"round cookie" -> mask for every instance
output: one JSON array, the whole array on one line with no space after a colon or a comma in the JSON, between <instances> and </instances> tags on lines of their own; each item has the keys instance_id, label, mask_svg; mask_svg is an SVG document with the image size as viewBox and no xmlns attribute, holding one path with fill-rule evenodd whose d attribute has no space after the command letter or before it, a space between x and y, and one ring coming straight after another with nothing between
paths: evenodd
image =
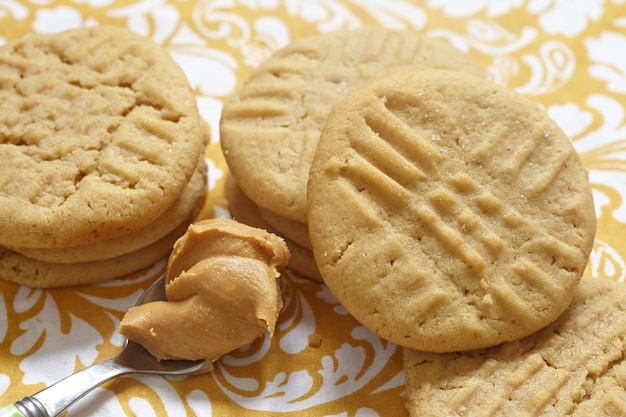
<instances>
[{"instance_id":1,"label":"round cookie","mask_svg":"<svg viewBox=\"0 0 626 417\"><path fill-rule=\"evenodd\" d=\"M168 234L157 241L139 250L109 259L91 262L83 262L70 264L45 262L31 259L0 246L0 279L22 285L43 288L52 288L95 283L121 277L149 266L166 256L171 252L174 242L186 232L188 225L195 219L187 219Z\"/></svg>"},{"instance_id":2,"label":"round cookie","mask_svg":"<svg viewBox=\"0 0 626 417\"><path fill-rule=\"evenodd\" d=\"M196 169L189 182L179 197L165 213L152 223L142 228L120 237L89 244L57 249L38 249L18 248L6 245L6 248L32 259L46 262L59 263L76 263L98 261L109 259L139 250L155 242L174 230L186 219L195 219L204 204L207 193L207 166L205 158L201 157L198 162Z\"/></svg>"},{"instance_id":3,"label":"round cookie","mask_svg":"<svg viewBox=\"0 0 626 417\"><path fill-rule=\"evenodd\" d=\"M255 227L267 230L269 232L280 236L280 233L273 229L263 218L258 208L240 189L230 174L226 177L226 194L229 204L229 209L234 219L245 224ZM311 251L295 243L287 238L283 237L291 254L288 266L292 270L307 278L320 282L323 282Z\"/></svg>"},{"instance_id":4,"label":"round cookie","mask_svg":"<svg viewBox=\"0 0 626 417\"><path fill-rule=\"evenodd\" d=\"M626 286L612 281L588 278L583 278L569 308L553 323L526 338L486 349L454 353L428 353L407 349L403 350L406 378L407 408L411 417L468 416L502 417L509 416L620 416L626 409L626 396L624 392L626 373L626 340Z\"/></svg>"},{"instance_id":5,"label":"round cookie","mask_svg":"<svg viewBox=\"0 0 626 417\"><path fill-rule=\"evenodd\" d=\"M446 70L424 70L395 73L373 82L346 97L330 114L321 136L308 184L309 230L315 258L326 285L352 315L379 336L406 347L435 353L480 348L522 338L554 321L568 306L586 265L595 235L595 214L587 173L569 139L542 109L511 89L477 77Z\"/></svg>"},{"instance_id":6,"label":"round cookie","mask_svg":"<svg viewBox=\"0 0 626 417\"><path fill-rule=\"evenodd\" d=\"M246 195L260 207L293 221L307 223L306 186L310 167L318 142L321 129L330 110L348 93L366 82L377 78L393 69L427 67L454 69L484 77L484 70L468 55L439 40L429 39L418 33L380 28L362 28L354 30L336 31L295 41L275 53L251 73L247 81L225 101L220 122L221 144L226 161L235 179Z\"/></svg>"},{"instance_id":7,"label":"round cookie","mask_svg":"<svg viewBox=\"0 0 626 417\"><path fill-rule=\"evenodd\" d=\"M3 79L0 95L0 219L0 244L26 248L60 248L115 238L146 226L161 216L179 195L192 175L204 147L204 137L194 95L181 69L162 47L126 29L104 26L77 29L55 34L34 34L0 47L0 69Z\"/></svg>"}]
</instances>

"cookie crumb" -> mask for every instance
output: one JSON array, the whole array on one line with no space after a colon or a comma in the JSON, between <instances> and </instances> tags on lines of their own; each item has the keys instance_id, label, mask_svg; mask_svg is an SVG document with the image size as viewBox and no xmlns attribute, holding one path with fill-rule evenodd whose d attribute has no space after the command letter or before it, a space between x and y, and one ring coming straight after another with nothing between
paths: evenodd
<instances>
[{"instance_id":1,"label":"cookie crumb","mask_svg":"<svg viewBox=\"0 0 626 417\"><path fill-rule=\"evenodd\" d=\"M322 338L320 334L315 333L313 334L309 334L308 337L309 342L309 346L313 348L318 348L320 347L322 343Z\"/></svg>"}]
</instances>

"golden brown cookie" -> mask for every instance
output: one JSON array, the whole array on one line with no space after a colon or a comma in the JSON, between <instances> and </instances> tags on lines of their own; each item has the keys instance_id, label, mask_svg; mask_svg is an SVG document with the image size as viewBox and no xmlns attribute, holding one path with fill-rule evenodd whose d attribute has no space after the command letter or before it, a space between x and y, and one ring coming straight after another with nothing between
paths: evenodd
<instances>
[{"instance_id":1,"label":"golden brown cookie","mask_svg":"<svg viewBox=\"0 0 626 417\"><path fill-rule=\"evenodd\" d=\"M620 416L626 414L626 361L626 286L614 282L585 278L581 281L571 305L557 320L539 331L522 339L485 349L454 353L437 354L404 349L404 363L406 376L407 408L411 417L445 416L456 417L556 416Z\"/></svg>"},{"instance_id":2,"label":"golden brown cookie","mask_svg":"<svg viewBox=\"0 0 626 417\"><path fill-rule=\"evenodd\" d=\"M175 241L184 233L192 219L187 219L171 232L157 241L139 250L109 259L91 262L68 263L53 263L34 260L0 246L0 279L32 287L51 288L95 283L121 277L148 267L169 254Z\"/></svg>"},{"instance_id":3,"label":"golden brown cookie","mask_svg":"<svg viewBox=\"0 0 626 417\"><path fill-rule=\"evenodd\" d=\"M439 70L415 70L388 75L348 95L328 116L312 166L308 189L309 227L314 256L326 284L348 311L379 336L403 346L425 351L442 352L481 348L524 337L554 321L568 306L586 265L595 235L595 213L586 170L568 138L541 108L509 88L458 72Z\"/></svg>"},{"instance_id":4,"label":"golden brown cookie","mask_svg":"<svg viewBox=\"0 0 626 417\"><path fill-rule=\"evenodd\" d=\"M242 191L237 185L232 176L228 175L225 182L226 194L229 205L229 209L234 219L248 225L266 230L272 234L282 235L264 220L259 209ZM320 282L322 279L311 251L299 245L287 238L283 237L291 254L288 265L290 269L307 278Z\"/></svg>"},{"instance_id":5,"label":"golden brown cookie","mask_svg":"<svg viewBox=\"0 0 626 417\"><path fill-rule=\"evenodd\" d=\"M162 215L178 197L192 175L204 147L204 137L194 95L181 69L162 47L126 29L103 26L77 29L55 34L34 34L0 47L0 71L3 75L0 91L0 202L0 244L26 248L59 248L92 243L121 236L146 226Z\"/></svg>"},{"instance_id":6,"label":"golden brown cookie","mask_svg":"<svg viewBox=\"0 0 626 417\"><path fill-rule=\"evenodd\" d=\"M224 104L221 121L221 145L231 172L246 195L260 207L291 220L307 223L306 186L309 170L319 139L321 129L330 110L348 93L361 85L394 69L421 67L430 67L454 69L484 77L484 71L470 56L439 40L429 39L418 33L380 28L361 28L361 29L332 32L295 41L275 53L250 74L248 79Z\"/></svg>"},{"instance_id":7,"label":"golden brown cookie","mask_svg":"<svg viewBox=\"0 0 626 417\"><path fill-rule=\"evenodd\" d=\"M56 249L31 249L6 246L11 250L32 259L46 262L59 263L76 263L98 261L109 259L139 250L155 242L171 232L187 219L195 219L204 204L207 193L207 166L205 158L201 157L191 179L178 198L166 212L149 225L120 237L88 244Z\"/></svg>"}]
</instances>

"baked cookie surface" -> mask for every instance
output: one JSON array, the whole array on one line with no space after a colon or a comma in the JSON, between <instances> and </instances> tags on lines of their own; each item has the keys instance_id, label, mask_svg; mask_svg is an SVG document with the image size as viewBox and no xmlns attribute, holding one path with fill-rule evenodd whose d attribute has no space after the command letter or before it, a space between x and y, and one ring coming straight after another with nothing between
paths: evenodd
<instances>
[{"instance_id":1,"label":"baked cookie surface","mask_svg":"<svg viewBox=\"0 0 626 417\"><path fill-rule=\"evenodd\" d=\"M455 353L436 354L404 349L404 363L406 375L407 407L411 416L492 417L519 415L530 416L621 416L626 414L626 396L623 389L626 384L626 365L624 358L626 351L626 288L621 284L606 280L583 278L570 307L554 322L543 329L523 339L486 349Z\"/></svg>"},{"instance_id":2,"label":"baked cookie surface","mask_svg":"<svg viewBox=\"0 0 626 417\"><path fill-rule=\"evenodd\" d=\"M58 34L32 35L0 47L0 71L3 77L0 92L0 219L0 245L28 248L58 248L91 243L120 236L148 225L161 215L177 198L193 173L204 144L195 97L182 71L164 49L152 42L125 29L109 27L79 28Z\"/></svg>"},{"instance_id":3,"label":"baked cookie surface","mask_svg":"<svg viewBox=\"0 0 626 417\"><path fill-rule=\"evenodd\" d=\"M309 231L316 261L327 286L354 317L375 333L402 346L433 352L446 352L487 347L526 336L556 319L568 307L587 262L595 234L595 214L587 173L569 139L539 107L513 91L489 81L451 71L427 70L396 73L378 80L350 94L333 110L324 128L312 167L308 187Z\"/></svg>"},{"instance_id":4,"label":"baked cookie surface","mask_svg":"<svg viewBox=\"0 0 626 417\"><path fill-rule=\"evenodd\" d=\"M156 242L175 229L180 229L180 225L185 221L191 222L196 218L203 206L208 193L207 174L208 167L203 156L199 160L195 171L188 183L174 203L158 218L154 222L132 232L116 238L100 241L94 243L61 248L41 249L16 248L8 246L5 248L31 259L46 262L66 264L98 261L105 260L137 251Z\"/></svg>"},{"instance_id":5,"label":"baked cookie surface","mask_svg":"<svg viewBox=\"0 0 626 417\"><path fill-rule=\"evenodd\" d=\"M230 170L246 195L260 207L290 220L307 223L306 186L310 167L318 142L321 129L332 107L355 88L394 69L414 67L430 67L454 69L484 77L484 70L468 55L439 40L429 39L415 32L390 30L381 28L362 28L354 30L339 31L297 40L279 50L252 72L246 82L225 101L220 125L222 149Z\"/></svg>"}]
</instances>

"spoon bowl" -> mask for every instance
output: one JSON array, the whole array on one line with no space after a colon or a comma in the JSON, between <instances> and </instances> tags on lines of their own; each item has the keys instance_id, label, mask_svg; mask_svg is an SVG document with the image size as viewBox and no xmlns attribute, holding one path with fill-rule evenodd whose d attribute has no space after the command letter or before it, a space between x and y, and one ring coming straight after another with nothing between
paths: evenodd
<instances>
[{"instance_id":1,"label":"spoon bowl","mask_svg":"<svg viewBox=\"0 0 626 417\"><path fill-rule=\"evenodd\" d=\"M127 374L140 373L171 375L178 375L198 373L211 364L211 361L201 360L194 361L186 360L158 360L139 344L128 340L125 346L118 356L83 369L48 387L11 405L0 408L0 417L50 417L57 416L75 402L101 384L115 377ZM139 298L136 305L157 301L166 300L165 289L165 274L153 282Z\"/></svg>"}]
</instances>

